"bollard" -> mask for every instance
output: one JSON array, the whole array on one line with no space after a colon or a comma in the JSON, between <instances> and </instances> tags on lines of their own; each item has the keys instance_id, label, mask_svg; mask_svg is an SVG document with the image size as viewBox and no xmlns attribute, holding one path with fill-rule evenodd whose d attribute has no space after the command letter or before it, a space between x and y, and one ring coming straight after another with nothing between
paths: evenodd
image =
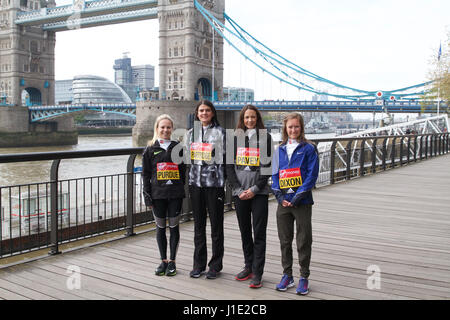
<instances>
[{"instance_id":1,"label":"bollard","mask_svg":"<svg viewBox=\"0 0 450 320\"><path fill-rule=\"evenodd\" d=\"M126 228L127 232L125 236L127 237L135 235L134 230L134 218L133 214L135 210L134 197L135 192L134 191L134 179L135 181L134 172L134 165L137 154L133 154L129 156L127 167L127 199L126 204L127 202L126 213Z\"/></svg>"},{"instance_id":2,"label":"bollard","mask_svg":"<svg viewBox=\"0 0 450 320\"><path fill-rule=\"evenodd\" d=\"M50 175L50 190L51 202L50 200L51 206L51 220L50 243L51 245L49 255L56 255L62 253L59 251L58 222L58 180L59 182L58 175L59 165L61 160L57 159L52 162L51 170Z\"/></svg>"}]
</instances>

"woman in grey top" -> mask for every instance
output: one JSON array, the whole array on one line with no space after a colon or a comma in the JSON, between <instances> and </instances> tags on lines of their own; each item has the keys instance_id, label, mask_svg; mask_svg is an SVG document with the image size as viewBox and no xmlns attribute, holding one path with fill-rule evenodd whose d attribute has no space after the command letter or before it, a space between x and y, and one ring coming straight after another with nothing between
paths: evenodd
<instances>
[{"instance_id":1,"label":"woman in grey top","mask_svg":"<svg viewBox=\"0 0 450 320\"><path fill-rule=\"evenodd\" d=\"M262 278L265 261L266 241L266 233L268 214L268 195L270 191L268 184L268 179L271 173L270 166L272 139L265 129L259 109L252 105L247 105L241 111L234 141L234 162L227 165L227 177L233 189L233 196L241 235L245 264L243 270L236 275L235 280L242 281L251 279L249 288L260 288L262 284Z\"/></svg>"},{"instance_id":2,"label":"woman in grey top","mask_svg":"<svg viewBox=\"0 0 450 320\"><path fill-rule=\"evenodd\" d=\"M225 130L219 125L215 108L209 100L202 100L197 106L195 113L195 119L194 128L187 133L186 142L190 164L189 175L189 191L192 205L194 220L194 254L193 269L189 275L193 278L199 278L206 268L207 260L206 221L208 211L211 224L212 256L208 264L209 269L206 275L207 279L215 279L223 268L222 264L224 252L224 209L225 161Z\"/></svg>"}]
</instances>

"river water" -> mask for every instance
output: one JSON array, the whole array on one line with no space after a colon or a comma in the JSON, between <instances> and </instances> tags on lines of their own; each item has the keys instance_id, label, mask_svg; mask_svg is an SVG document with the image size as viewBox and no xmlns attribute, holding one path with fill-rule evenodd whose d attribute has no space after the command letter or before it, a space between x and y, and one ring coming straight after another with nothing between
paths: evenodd
<instances>
[{"instance_id":1,"label":"river water","mask_svg":"<svg viewBox=\"0 0 450 320\"><path fill-rule=\"evenodd\" d=\"M60 179L67 179L125 173L128 156L114 156L116 157L76 159L61 160L59 172ZM79 136L79 140L77 145L69 146L36 147L18 148L0 148L0 154L28 153L43 152L70 151L93 150L104 149L127 148L132 147L132 136ZM4 186L33 183L49 181L50 168L52 161L38 161L36 162L29 162L0 164L0 186ZM137 159L136 163L138 166L139 162Z\"/></svg>"},{"instance_id":2,"label":"river water","mask_svg":"<svg viewBox=\"0 0 450 320\"><path fill-rule=\"evenodd\" d=\"M78 159L70 160L62 160L60 165L59 174L59 179L68 179L97 176L125 173L128 156L117 156L115 157ZM70 151L127 148L133 147L131 136L87 136L79 135L79 144L71 146L34 147L22 148L0 148L0 154L28 153L43 152ZM35 162L14 163L0 164L0 186L5 186L34 183L49 181L50 168L52 161L39 161ZM313 139L333 137L335 134L330 134L314 135L307 135L307 139ZM141 162L140 158L136 158L136 166L140 166Z\"/></svg>"}]
</instances>

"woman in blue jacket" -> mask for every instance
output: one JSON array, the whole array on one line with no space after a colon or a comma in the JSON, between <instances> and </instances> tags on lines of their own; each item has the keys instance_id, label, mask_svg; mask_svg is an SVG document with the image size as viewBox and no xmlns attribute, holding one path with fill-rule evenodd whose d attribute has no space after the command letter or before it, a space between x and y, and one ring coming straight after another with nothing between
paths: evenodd
<instances>
[{"instance_id":1,"label":"woman in blue jacket","mask_svg":"<svg viewBox=\"0 0 450 320\"><path fill-rule=\"evenodd\" d=\"M308 278L310 274L309 268L311 259L312 231L311 218L313 201L312 192L318 176L319 168L318 156L316 147L305 139L304 123L302 115L293 112L284 118L282 133L282 143L274 154L273 163L272 189L279 203L277 210L277 226L282 256L283 276L276 289L280 291L285 291L289 288L294 286L294 281L292 269L293 260L292 245L294 234L294 222L296 227L296 240L301 277L297 289L297 294L306 295L309 291L309 285Z\"/></svg>"}]
</instances>

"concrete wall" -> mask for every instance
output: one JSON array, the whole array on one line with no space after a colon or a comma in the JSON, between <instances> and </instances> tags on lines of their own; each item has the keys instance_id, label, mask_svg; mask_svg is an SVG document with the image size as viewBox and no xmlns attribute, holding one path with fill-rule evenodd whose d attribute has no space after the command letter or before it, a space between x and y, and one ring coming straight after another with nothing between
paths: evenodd
<instances>
[{"instance_id":1,"label":"concrete wall","mask_svg":"<svg viewBox=\"0 0 450 320\"><path fill-rule=\"evenodd\" d=\"M24 107L0 107L0 132L11 132L9 133L18 132L29 132L29 115L28 108Z\"/></svg>"},{"instance_id":2,"label":"concrete wall","mask_svg":"<svg viewBox=\"0 0 450 320\"><path fill-rule=\"evenodd\" d=\"M167 114L171 116L175 123L174 122L175 129L179 128L184 129L188 129L188 115L194 113L197 102L195 101L143 101L137 102L136 109L136 124L133 129L133 145L137 147L142 147L147 145L148 140L153 139L153 134L154 124L157 117L163 114Z\"/></svg>"},{"instance_id":3,"label":"concrete wall","mask_svg":"<svg viewBox=\"0 0 450 320\"><path fill-rule=\"evenodd\" d=\"M142 147L147 145L147 142L153 138L153 134L154 124L157 117L162 114L167 114L171 116L175 123L175 129L188 129L188 124L189 114L193 114L198 103L197 101L143 101L137 102L136 111L136 124L133 129L133 145L137 147ZM239 113L230 111L218 111L217 114L221 127L235 129Z\"/></svg>"},{"instance_id":4,"label":"concrete wall","mask_svg":"<svg viewBox=\"0 0 450 320\"><path fill-rule=\"evenodd\" d=\"M57 146L68 145L74 145L78 144L78 132L31 132L9 133L0 132L0 148L25 147L48 146L52 146L59 145Z\"/></svg>"},{"instance_id":5,"label":"concrete wall","mask_svg":"<svg viewBox=\"0 0 450 320\"><path fill-rule=\"evenodd\" d=\"M29 124L29 113L27 107L0 107L0 148L7 147L47 146L64 145L74 145L78 143L78 133L74 125L74 119L71 117L66 117L58 118L51 122L33 123Z\"/></svg>"}]
</instances>

